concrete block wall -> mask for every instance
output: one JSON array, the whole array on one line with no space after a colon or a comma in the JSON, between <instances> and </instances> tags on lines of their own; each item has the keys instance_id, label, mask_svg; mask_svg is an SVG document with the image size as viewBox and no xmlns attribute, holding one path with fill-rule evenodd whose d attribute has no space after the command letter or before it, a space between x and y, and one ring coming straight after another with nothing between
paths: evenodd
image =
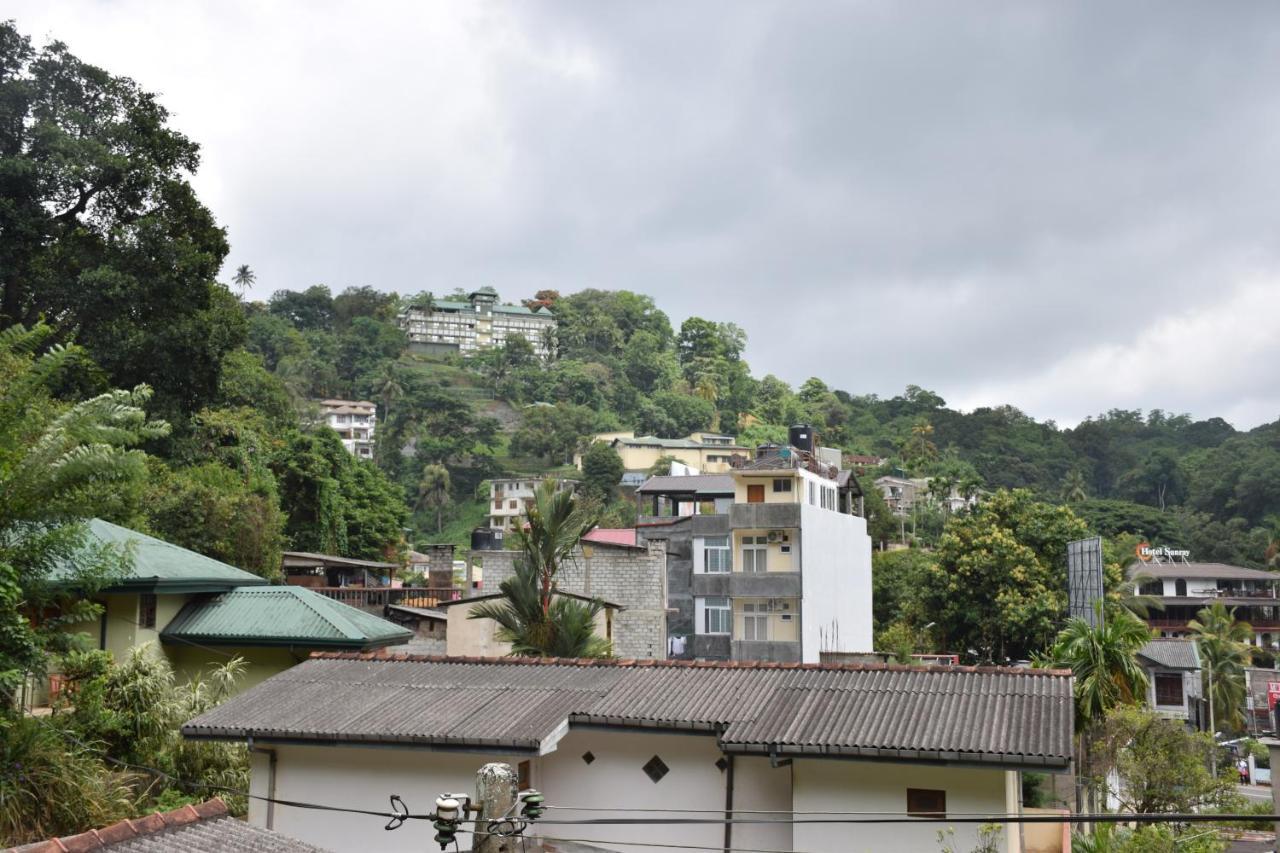
<instances>
[{"instance_id":1,"label":"concrete block wall","mask_svg":"<svg viewBox=\"0 0 1280 853\"><path fill-rule=\"evenodd\" d=\"M667 560L665 543L654 541L639 549L591 543L589 558L578 548L561 568L555 583L562 591L600 598L625 608L614 615L613 634L615 656L620 658L665 659L667 628L666 566ZM515 561L521 555L514 551L485 551L484 556L484 593L497 592L502 581L513 574Z\"/></svg>"}]
</instances>

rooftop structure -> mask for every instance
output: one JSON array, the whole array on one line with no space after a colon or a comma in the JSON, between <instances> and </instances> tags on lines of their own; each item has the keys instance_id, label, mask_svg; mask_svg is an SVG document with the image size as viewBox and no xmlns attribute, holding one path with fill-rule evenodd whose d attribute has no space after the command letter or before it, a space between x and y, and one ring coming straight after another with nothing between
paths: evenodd
<instances>
[{"instance_id":1,"label":"rooftop structure","mask_svg":"<svg viewBox=\"0 0 1280 853\"><path fill-rule=\"evenodd\" d=\"M544 755L575 725L712 733L727 752L762 755L820 755L1063 769L1071 760L1072 687L1069 671L995 667L913 667L869 664L837 666L656 661L525 659L477 659L321 654L185 724L182 733L189 738L403 745L414 744Z\"/></svg>"},{"instance_id":2,"label":"rooftop structure","mask_svg":"<svg viewBox=\"0 0 1280 853\"><path fill-rule=\"evenodd\" d=\"M428 304L410 305L399 317L400 326L408 335L411 349L423 353L468 355L495 347L503 347L509 337L517 336L526 339L540 358L548 355L547 332L555 327L557 321L548 309L532 310L522 305L501 304L493 287L483 287L469 294L467 300L435 300Z\"/></svg>"},{"instance_id":3,"label":"rooftop structure","mask_svg":"<svg viewBox=\"0 0 1280 853\"><path fill-rule=\"evenodd\" d=\"M1199 730L1208 730L1208 712L1203 696L1201 681L1201 662L1195 641L1190 639L1159 638L1149 641L1137 654L1138 661L1148 673L1147 704L1162 716L1186 721Z\"/></svg>"},{"instance_id":4,"label":"rooftop structure","mask_svg":"<svg viewBox=\"0 0 1280 853\"><path fill-rule=\"evenodd\" d=\"M682 438L671 439L652 436L637 436L632 432L612 432L597 434L593 440L606 443L619 453L627 472L648 472L662 457L669 457L703 474L728 473L734 459L745 460L750 457L750 450L738 444L733 436L701 432ZM577 454L574 459L575 466L582 470L582 454Z\"/></svg>"}]
</instances>

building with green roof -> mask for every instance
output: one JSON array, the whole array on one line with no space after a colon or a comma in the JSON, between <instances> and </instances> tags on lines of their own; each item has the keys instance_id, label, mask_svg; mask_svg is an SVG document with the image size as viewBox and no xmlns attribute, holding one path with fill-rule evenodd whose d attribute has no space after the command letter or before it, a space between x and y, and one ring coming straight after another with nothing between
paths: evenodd
<instances>
[{"instance_id":1,"label":"building with green roof","mask_svg":"<svg viewBox=\"0 0 1280 853\"><path fill-rule=\"evenodd\" d=\"M533 310L523 305L502 304L496 291L490 287L483 287L467 295L467 300L434 300L429 303L411 304L399 317L401 328L406 332L412 351L429 354L455 354L468 355L495 347L503 347L509 337L524 337L541 358L548 354L545 331L555 327L557 321L550 311L536 306Z\"/></svg>"},{"instance_id":2,"label":"building with green roof","mask_svg":"<svg viewBox=\"0 0 1280 853\"><path fill-rule=\"evenodd\" d=\"M73 585L78 563L95 561L104 547L122 554L128 568L94 596L104 607L98 622L68 626L67 630L88 634L99 648L109 651L121 661L135 648L151 642L167 658L180 678L190 678L237 655L248 663L240 688L248 687L307 658L313 650L368 651L409 641L413 633L395 624L309 590L290 586L271 586L266 579L182 547L98 518L86 523L87 541L82 552L54 568L52 580Z\"/></svg>"}]
</instances>

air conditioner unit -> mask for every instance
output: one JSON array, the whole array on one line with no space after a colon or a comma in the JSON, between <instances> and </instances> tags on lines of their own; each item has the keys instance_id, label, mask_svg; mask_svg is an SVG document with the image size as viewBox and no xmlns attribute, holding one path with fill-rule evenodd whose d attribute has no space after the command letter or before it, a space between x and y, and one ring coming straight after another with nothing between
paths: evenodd
<instances>
[{"instance_id":1,"label":"air conditioner unit","mask_svg":"<svg viewBox=\"0 0 1280 853\"><path fill-rule=\"evenodd\" d=\"M767 535L767 541L772 544L788 541L788 538L784 531L778 530L770 530Z\"/></svg>"}]
</instances>

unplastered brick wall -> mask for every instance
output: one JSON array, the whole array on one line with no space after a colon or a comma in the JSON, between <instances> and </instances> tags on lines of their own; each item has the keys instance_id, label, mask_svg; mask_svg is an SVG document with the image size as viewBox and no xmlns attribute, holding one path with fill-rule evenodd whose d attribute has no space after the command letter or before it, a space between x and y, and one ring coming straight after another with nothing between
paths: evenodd
<instances>
[{"instance_id":1,"label":"unplastered brick wall","mask_svg":"<svg viewBox=\"0 0 1280 853\"><path fill-rule=\"evenodd\" d=\"M577 548L559 571L556 581L559 590L596 597L621 606L624 610L615 613L613 626L614 654L618 658L666 659L666 553L664 541L655 541L640 549L592 544L590 558ZM483 551L474 554L483 558L484 593L497 592L502 581L513 574L515 561L520 555L514 551Z\"/></svg>"}]
</instances>

